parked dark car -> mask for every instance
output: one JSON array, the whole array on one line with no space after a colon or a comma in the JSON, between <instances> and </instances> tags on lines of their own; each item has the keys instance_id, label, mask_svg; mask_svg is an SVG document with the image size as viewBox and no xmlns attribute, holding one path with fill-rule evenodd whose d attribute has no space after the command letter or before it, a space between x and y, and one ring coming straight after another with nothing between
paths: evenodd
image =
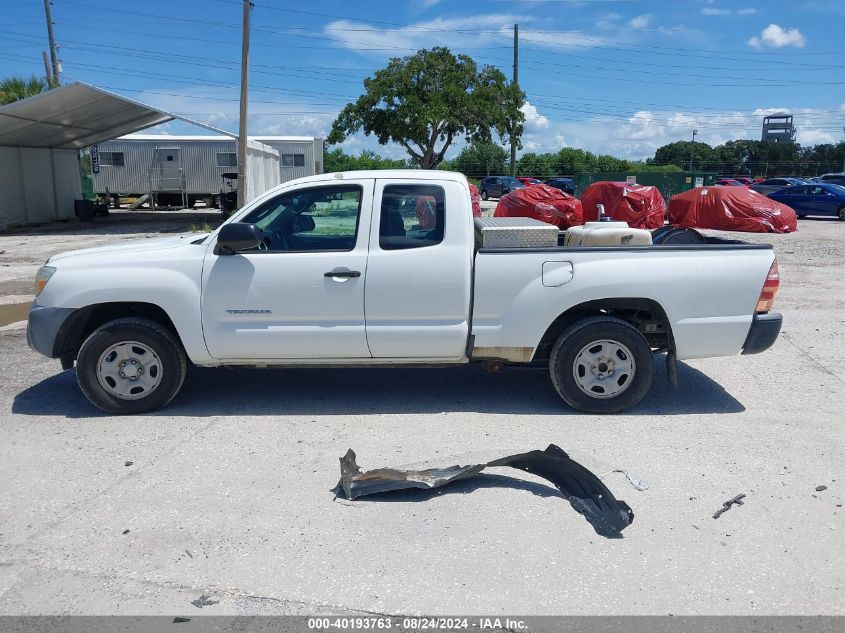
<instances>
[{"instance_id":1,"label":"parked dark car","mask_svg":"<svg viewBox=\"0 0 845 633\"><path fill-rule=\"evenodd\" d=\"M800 179L796 178L771 178L755 184L750 188L762 194L766 195L787 187L798 186L808 183Z\"/></svg>"},{"instance_id":2,"label":"parked dark car","mask_svg":"<svg viewBox=\"0 0 845 633\"><path fill-rule=\"evenodd\" d=\"M506 194L515 189L520 189L526 186L516 178L511 176L488 176L482 180L479 186L480 194L482 200L486 200L491 197L498 198Z\"/></svg>"},{"instance_id":3,"label":"parked dark car","mask_svg":"<svg viewBox=\"0 0 845 633\"><path fill-rule=\"evenodd\" d=\"M793 208L800 219L808 215L836 216L841 220L845 221L845 186L829 183L815 183L815 184L790 187L769 194L769 198Z\"/></svg>"},{"instance_id":4,"label":"parked dark car","mask_svg":"<svg viewBox=\"0 0 845 633\"><path fill-rule=\"evenodd\" d=\"M570 178L552 178L545 183L550 186L558 189L564 192L569 194L573 194L575 187L574 183L574 179Z\"/></svg>"},{"instance_id":5,"label":"parked dark car","mask_svg":"<svg viewBox=\"0 0 845 633\"><path fill-rule=\"evenodd\" d=\"M517 181L518 180L527 186L539 184L543 184L541 180L535 178L529 177L517 177Z\"/></svg>"},{"instance_id":6,"label":"parked dark car","mask_svg":"<svg viewBox=\"0 0 845 633\"><path fill-rule=\"evenodd\" d=\"M714 185L721 186L747 186L738 180L734 179L719 179Z\"/></svg>"}]
</instances>

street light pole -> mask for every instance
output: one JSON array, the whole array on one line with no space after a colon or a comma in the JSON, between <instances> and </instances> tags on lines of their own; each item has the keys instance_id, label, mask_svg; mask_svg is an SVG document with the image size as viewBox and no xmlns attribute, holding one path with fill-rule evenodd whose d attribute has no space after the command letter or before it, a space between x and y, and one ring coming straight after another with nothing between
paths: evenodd
<instances>
[{"instance_id":1,"label":"street light pole","mask_svg":"<svg viewBox=\"0 0 845 633\"><path fill-rule=\"evenodd\" d=\"M690 154L690 158L689 171L692 172L693 170L693 166L694 146L695 138L697 134L697 130L694 129L692 132L692 141Z\"/></svg>"}]
</instances>

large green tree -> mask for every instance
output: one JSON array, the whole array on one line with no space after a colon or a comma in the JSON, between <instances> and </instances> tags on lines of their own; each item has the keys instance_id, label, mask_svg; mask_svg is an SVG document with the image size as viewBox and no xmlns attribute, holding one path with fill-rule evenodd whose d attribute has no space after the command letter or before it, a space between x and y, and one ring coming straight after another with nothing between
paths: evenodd
<instances>
[{"instance_id":1,"label":"large green tree","mask_svg":"<svg viewBox=\"0 0 845 633\"><path fill-rule=\"evenodd\" d=\"M365 93L344 108L334 122L327 141L335 144L362 129L366 135L374 134L382 145L392 141L404 147L412 160L422 168L432 169L444 160L444 154L456 139L463 137L470 141L490 141L494 132L503 138L512 130L521 130L524 114L520 111L525 95L517 85L509 83L502 72L488 64L479 69L474 60L465 55L454 55L447 48L437 47L430 50L424 49L411 56L391 59L387 66L364 80Z\"/></svg>"},{"instance_id":2,"label":"large green tree","mask_svg":"<svg viewBox=\"0 0 845 633\"><path fill-rule=\"evenodd\" d=\"M547 153L539 154L529 152L522 155L518 162L518 174L523 176L546 179L556 175L555 155Z\"/></svg>"},{"instance_id":3,"label":"large green tree","mask_svg":"<svg viewBox=\"0 0 845 633\"><path fill-rule=\"evenodd\" d=\"M691 157L694 170L718 170L719 156L716 150L708 144L702 142L678 141L660 147L656 150L654 159L648 162L658 165L675 165L684 170L689 170Z\"/></svg>"},{"instance_id":4,"label":"large green tree","mask_svg":"<svg viewBox=\"0 0 845 633\"><path fill-rule=\"evenodd\" d=\"M453 169L471 177L481 177L496 174L503 174L506 170L506 163L509 157L509 152L499 145L492 141L478 141L465 146L457 156L450 161Z\"/></svg>"},{"instance_id":5,"label":"large green tree","mask_svg":"<svg viewBox=\"0 0 845 633\"><path fill-rule=\"evenodd\" d=\"M4 105L36 95L42 92L48 88L46 82L35 76L33 76L28 79L23 77L10 77L0 81L0 105Z\"/></svg>"}]
</instances>

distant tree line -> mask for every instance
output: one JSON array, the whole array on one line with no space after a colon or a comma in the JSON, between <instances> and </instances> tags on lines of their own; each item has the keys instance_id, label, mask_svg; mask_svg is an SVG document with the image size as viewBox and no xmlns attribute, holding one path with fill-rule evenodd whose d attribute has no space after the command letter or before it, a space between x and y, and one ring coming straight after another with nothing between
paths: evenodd
<instances>
[{"instance_id":1,"label":"distant tree line","mask_svg":"<svg viewBox=\"0 0 845 633\"><path fill-rule=\"evenodd\" d=\"M578 148L563 148L555 153L526 153L517 161L517 174L539 178L549 178L560 175L569 175L580 172L632 171L663 171L678 172L680 168L674 165L656 165L621 159L608 155L598 155ZM461 172L471 178L482 178L489 175L502 175L508 173L509 152L503 147L493 142L482 141L465 146L457 156L450 160L443 160L436 168ZM371 150L363 150L356 156L344 153L341 148L335 148L325 154L324 165L326 172L358 170L420 168L414 161L381 157Z\"/></svg>"},{"instance_id":2,"label":"distant tree line","mask_svg":"<svg viewBox=\"0 0 845 633\"><path fill-rule=\"evenodd\" d=\"M691 158L694 171L712 171L733 175L745 174L759 176L817 175L825 173L842 171L845 157L845 142L804 147L798 144L766 142L753 140L733 140L714 147L702 142L680 141L665 145L657 149L653 158L646 161L652 165L672 165L689 170Z\"/></svg>"},{"instance_id":3,"label":"distant tree line","mask_svg":"<svg viewBox=\"0 0 845 633\"><path fill-rule=\"evenodd\" d=\"M807 146L747 140L736 140L714 147L705 143L682 141L667 144L657 149L654 157L643 162L627 160L604 154L597 155L582 149L565 147L553 153L524 153L517 163L517 175L535 177L540 179L586 172L678 172L689 170L691 148L694 171L708 171L728 175L746 174L756 176L819 175L825 173L842 171L845 158L845 142ZM436 168L461 172L472 178L508 174L508 150L494 142L482 141L467 145L452 159L442 161ZM376 169L420 168L415 161L381 157L373 151L364 150L357 156L348 155L338 147L325 154L325 171Z\"/></svg>"}]
</instances>

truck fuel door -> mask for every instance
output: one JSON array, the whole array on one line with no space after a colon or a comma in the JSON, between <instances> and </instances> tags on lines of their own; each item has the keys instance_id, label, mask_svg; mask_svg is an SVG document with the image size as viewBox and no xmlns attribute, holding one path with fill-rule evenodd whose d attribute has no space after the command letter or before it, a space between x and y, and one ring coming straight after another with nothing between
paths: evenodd
<instances>
[{"instance_id":1,"label":"truck fuel door","mask_svg":"<svg viewBox=\"0 0 845 633\"><path fill-rule=\"evenodd\" d=\"M573 267L571 262L565 261L545 261L542 266L542 284L546 287L559 287L571 281L573 277Z\"/></svg>"}]
</instances>

